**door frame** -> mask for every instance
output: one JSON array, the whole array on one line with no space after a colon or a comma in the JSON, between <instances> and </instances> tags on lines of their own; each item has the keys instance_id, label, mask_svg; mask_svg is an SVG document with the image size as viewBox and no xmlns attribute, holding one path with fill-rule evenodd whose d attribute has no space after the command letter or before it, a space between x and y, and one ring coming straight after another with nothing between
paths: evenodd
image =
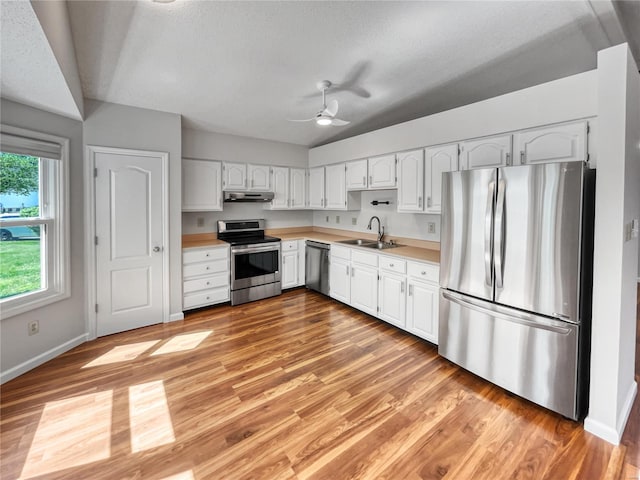
<instances>
[{"instance_id":1,"label":"door frame","mask_svg":"<svg viewBox=\"0 0 640 480\"><path fill-rule=\"evenodd\" d=\"M96 166L95 155L99 153L122 155L131 155L156 158L162 162L162 198L161 202L162 214L162 269L163 273L162 290L162 323L169 322L170 301L169 262L169 232L168 165L169 153L163 152L87 145L85 152L84 173L85 240L84 238L85 256L86 314L86 322L85 326L88 341L97 338L97 313L95 308L97 296L97 274L95 238L96 232L95 222L96 216L95 181L94 173Z\"/></svg>"}]
</instances>

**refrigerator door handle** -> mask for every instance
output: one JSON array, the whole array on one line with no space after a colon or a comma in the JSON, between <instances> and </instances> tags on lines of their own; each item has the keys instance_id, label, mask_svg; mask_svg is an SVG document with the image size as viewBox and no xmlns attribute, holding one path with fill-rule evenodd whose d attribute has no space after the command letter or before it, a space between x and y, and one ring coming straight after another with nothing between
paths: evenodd
<instances>
[{"instance_id":1,"label":"refrigerator door handle","mask_svg":"<svg viewBox=\"0 0 640 480\"><path fill-rule=\"evenodd\" d=\"M485 282L487 286L492 286L492 268L491 263L492 251L491 253L492 235L493 230L492 227L493 203L495 195L495 182L491 181L489 184L485 216L485 251L484 255L485 263Z\"/></svg>"},{"instance_id":2,"label":"refrigerator door handle","mask_svg":"<svg viewBox=\"0 0 640 480\"><path fill-rule=\"evenodd\" d=\"M549 331L565 335L570 333L572 327L563 322L558 320L544 319L540 317L510 309L503 308L494 304L490 304L486 306L478 301L442 290L442 297L452 302L477 311L518 324Z\"/></svg>"},{"instance_id":3,"label":"refrigerator door handle","mask_svg":"<svg viewBox=\"0 0 640 480\"><path fill-rule=\"evenodd\" d=\"M495 234L494 257L494 261L496 280L496 288L503 288L503 258L504 244L504 214L505 192L506 186L505 182L502 178L498 183L495 219Z\"/></svg>"}]
</instances>

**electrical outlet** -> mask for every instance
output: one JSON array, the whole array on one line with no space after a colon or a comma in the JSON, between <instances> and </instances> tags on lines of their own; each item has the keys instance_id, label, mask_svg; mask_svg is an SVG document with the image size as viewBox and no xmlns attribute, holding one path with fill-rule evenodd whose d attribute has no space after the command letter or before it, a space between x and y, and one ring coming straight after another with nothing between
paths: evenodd
<instances>
[{"instance_id":1,"label":"electrical outlet","mask_svg":"<svg viewBox=\"0 0 640 480\"><path fill-rule=\"evenodd\" d=\"M355 225L353 226L357 225L357 217L352 217L352 225Z\"/></svg>"},{"instance_id":2,"label":"electrical outlet","mask_svg":"<svg viewBox=\"0 0 640 480\"><path fill-rule=\"evenodd\" d=\"M428 233L431 233L435 234L436 232L436 223L434 222L428 222Z\"/></svg>"},{"instance_id":3,"label":"electrical outlet","mask_svg":"<svg viewBox=\"0 0 640 480\"><path fill-rule=\"evenodd\" d=\"M338 214L336 217L336 224L339 224L340 222L340 217Z\"/></svg>"},{"instance_id":4,"label":"electrical outlet","mask_svg":"<svg viewBox=\"0 0 640 480\"><path fill-rule=\"evenodd\" d=\"M204 217L197 217L197 219L196 223L197 227L204 227Z\"/></svg>"},{"instance_id":5,"label":"electrical outlet","mask_svg":"<svg viewBox=\"0 0 640 480\"><path fill-rule=\"evenodd\" d=\"M37 321L32 321L28 323L28 334L29 336L37 334L39 331L39 322Z\"/></svg>"},{"instance_id":6,"label":"electrical outlet","mask_svg":"<svg viewBox=\"0 0 640 480\"><path fill-rule=\"evenodd\" d=\"M327 215L325 219L325 220L328 224L329 220L329 216Z\"/></svg>"}]
</instances>

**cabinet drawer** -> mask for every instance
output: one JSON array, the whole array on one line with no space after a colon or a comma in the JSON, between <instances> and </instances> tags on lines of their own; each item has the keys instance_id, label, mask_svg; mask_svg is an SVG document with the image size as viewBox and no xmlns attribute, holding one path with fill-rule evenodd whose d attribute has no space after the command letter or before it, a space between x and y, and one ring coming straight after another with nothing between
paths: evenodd
<instances>
[{"instance_id":1,"label":"cabinet drawer","mask_svg":"<svg viewBox=\"0 0 640 480\"><path fill-rule=\"evenodd\" d=\"M183 308L186 309L195 308L200 306L204 306L222 302L229 300L229 287L222 287L191 294L185 295L183 299Z\"/></svg>"},{"instance_id":2,"label":"cabinet drawer","mask_svg":"<svg viewBox=\"0 0 640 480\"><path fill-rule=\"evenodd\" d=\"M330 251L332 259L333 258L340 258L346 260L350 260L351 258L351 249L347 247L344 247L335 245L331 245Z\"/></svg>"},{"instance_id":3,"label":"cabinet drawer","mask_svg":"<svg viewBox=\"0 0 640 480\"><path fill-rule=\"evenodd\" d=\"M183 275L184 279L195 276L206 275L217 273L228 272L228 262L226 258L225 259L199 263L184 265L183 270Z\"/></svg>"},{"instance_id":4,"label":"cabinet drawer","mask_svg":"<svg viewBox=\"0 0 640 480\"><path fill-rule=\"evenodd\" d=\"M295 239L291 241L283 241L281 242L281 246L282 252L289 251L293 251L298 249L298 243Z\"/></svg>"},{"instance_id":5,"label":"cabinet drawer","mask_svg":"<svg viewBox=\"0 0 640 480\"><path fill-rule=\"evenodd\" d=\"M225 273L218 274L197 279L184 281L183 287L183 291L185 294L202 290L220 287L229 287L229 275Z\"/></svg>"},{"instance_id":6,"label":"cabinet drawer","mask_svg":"<svg viewBox=\"0 0 640 480\"><path fill-rule=\"evenodd\" d=\"M380 268L385 270L394 272L402 274L406 274L406 261L395 257L379 256L379 264Z\"/></svg>"},{"instance_id":7,"label":"cabinet drawer","mask_svg":"<svg viewBox=\"0 0 640 480\"><path fill-rule=\"evenodd\" d=\"M413 262L409 262L407 267L409 276L426 281L437 283L439 282L439 267L435 265L425 264Z\"/></svg>"},{"instance_id":8,"label":"cabinet drawer","mask_svg":"<svg viewBox=\"0 0 640 480\"><path fill-rule=\"evenodd\" d=\"M353 250L351 258L352 262L367 265L374 267L378 267L378 254L374 253L365 252L358 250Z\"/></svg>"},{"instance_id":9,"label":"cabinet drawer","mask_svg":"<svg viewBox=\"0 0 640 480\"><path fill-rule=\"evenodd\" d=\"M220 247L222 248L200 249L183 249L183 264L207 261L211 260L228 259L228 247Z\"/></svg>"}]
</instances>

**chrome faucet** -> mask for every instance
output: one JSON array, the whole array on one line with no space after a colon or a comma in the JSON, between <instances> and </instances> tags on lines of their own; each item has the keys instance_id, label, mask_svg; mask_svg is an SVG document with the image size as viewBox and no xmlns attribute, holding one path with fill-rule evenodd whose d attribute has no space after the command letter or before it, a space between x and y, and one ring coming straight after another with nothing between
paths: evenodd
<instances>
[{"instance_id":1,"label":"chrome faucet","mask_svg":"<svg viewBox=\"0 0 640 480\"><path fill-rule=\"evenodd\" d=\"M372 228L372 222L374 219L378 221L378 236L377 241L381 243L384 235L384 229L381 225L380 219L376 216L372 216L369 221L367 228L367 229L371 230Z\"/></svg>"}]
</instances>

